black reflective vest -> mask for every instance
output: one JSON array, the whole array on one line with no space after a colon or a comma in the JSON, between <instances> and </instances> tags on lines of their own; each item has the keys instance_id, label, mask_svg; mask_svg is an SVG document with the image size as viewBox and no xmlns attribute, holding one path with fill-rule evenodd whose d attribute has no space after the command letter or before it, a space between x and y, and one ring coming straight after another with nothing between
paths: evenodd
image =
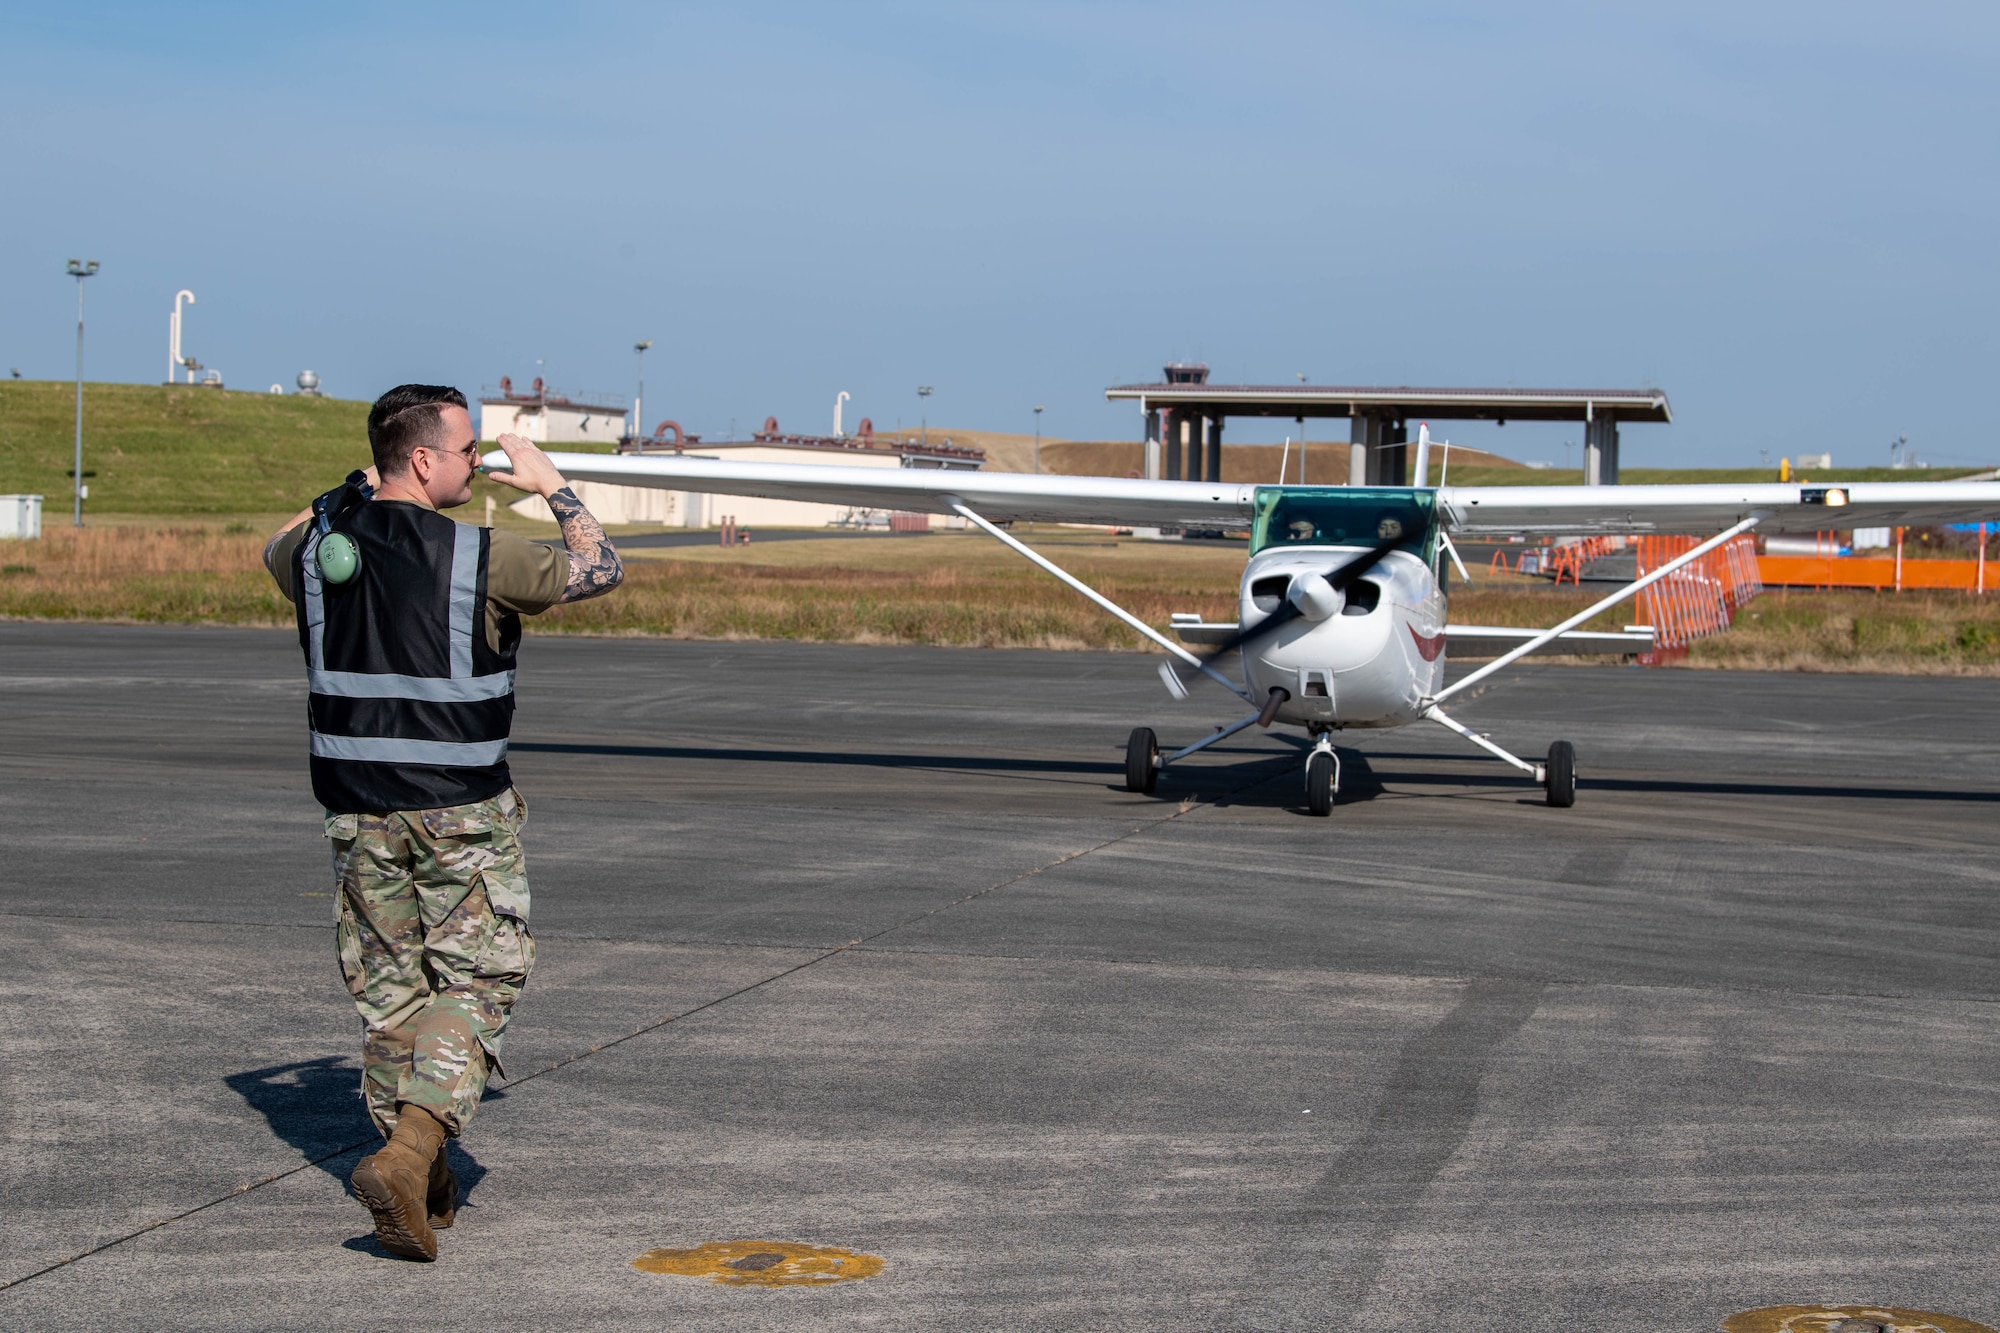
<instances>
[{"instance_id":1,"label":"black reflective vest","mask_svg":"<svg viewBox=\"0 0 2000 1333\"><path fill-rule=\"evenodd\" d=\"M498 795L512 784L505 756L514 706L512 690L520 621L511 612L501 619L500 651L490 647L485 632L489 530L456 523L437 512L406 502L372 501L344 510L336 526L357 544L360 569L345 585L325 582L317 565L318 527L310 527L295 556L298 624L309 675L310 765L314 795L331 814L431 809L471 803Z\"/></svg>"}]
</instances>

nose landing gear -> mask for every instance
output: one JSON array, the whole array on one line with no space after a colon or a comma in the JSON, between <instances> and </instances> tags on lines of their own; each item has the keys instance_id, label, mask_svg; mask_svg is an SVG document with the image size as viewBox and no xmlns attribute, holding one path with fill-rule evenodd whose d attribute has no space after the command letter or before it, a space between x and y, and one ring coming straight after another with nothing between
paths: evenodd
<instances>
[{"instance_id":1,"label":"nose landing gear","mask_svg":"<svg viewBox=\"0 0 2000 1333\"><path fill-rule=\"evenodd\" d=\"M1305 781L1308 810L1312 815L1322 817L1331 813L1339 787L1339 762L1328 732L1320 732L1316 746L1307 759Z\"/></svg>"}]
</instances>

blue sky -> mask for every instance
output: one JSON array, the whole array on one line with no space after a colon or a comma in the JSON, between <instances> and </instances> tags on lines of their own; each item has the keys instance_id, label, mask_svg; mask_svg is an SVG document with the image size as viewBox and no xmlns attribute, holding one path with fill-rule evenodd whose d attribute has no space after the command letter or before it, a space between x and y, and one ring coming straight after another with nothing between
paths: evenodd
<instances>
[{"instance_id":1,"label":"blue sky","mask_svg":"<svg viewBox=\"0 0 2000 1333\"><path fill-rule=\"evenodd\" d=\"M311 366L335 395L366 398L403 379L488 384L503 375L630 395L636 338L649 337L647 413L716 437L774 414L788 430L826 430L837 391L852 393L846 422L916 423L918 384L933 385L932 421L1025 433L1040 402L1050 436L1137 438L1137 412L1102 400L1106 384L1154 378L1166 358L1204 358L1225 381L1665 387L1676 424L1625 429L1627 464L1738 465L1824 447L1842 464L1880 462L1900 432L1935 461L2000 462L1983 396L1996 356L2000 11L1989 5L1685 4L1046 4L475 5L9 4L0 10L0 137L14 188L0 214L0 364L37 379L71 374L74 298L66 257L102 260L90 287L89 378L161 380L171 293L194 289L184 346L238 387L261 388ZM1453 439L1560 462L1575 427L1450 427ZM1231 439L1277 438L1286 427L1239 422Z\"/></svg>"}]
</instances>

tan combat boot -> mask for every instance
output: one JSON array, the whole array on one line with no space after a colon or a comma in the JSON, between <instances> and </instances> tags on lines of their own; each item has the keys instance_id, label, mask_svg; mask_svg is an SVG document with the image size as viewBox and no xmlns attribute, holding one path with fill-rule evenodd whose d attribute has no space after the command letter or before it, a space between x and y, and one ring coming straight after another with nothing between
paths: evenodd
<instances>
[{"instance_id":1,"label":"tan combat boot","mask_svg":"<svg viewBox=\"0 0 2000 1333\"><path fill-rule=\"evenodd\" d=\"M374 1216L377 1243L394 1254L430 1262L437 1257L436 1235L427 1220L427 1201L432 1165L439 1155L445 1138L443 1127L422 1108L406 1104L399 1108L399 1120L388 1144L359 1162L349 1180L356 1194Z\"/></svg>"},{"instance_id":2,"label":"tan combat boot","mask_svg":"<svg viewBox=\"0 0 2000 1333\"><path fill-rule=\"evenodd\" d=\"M453 1224L458 1196L458 1183L449 1162L448 1144L441 1144L431 1164L427 1196L428 1221L433 1230L449 1229Z\"/></svg>"}]
</instances>

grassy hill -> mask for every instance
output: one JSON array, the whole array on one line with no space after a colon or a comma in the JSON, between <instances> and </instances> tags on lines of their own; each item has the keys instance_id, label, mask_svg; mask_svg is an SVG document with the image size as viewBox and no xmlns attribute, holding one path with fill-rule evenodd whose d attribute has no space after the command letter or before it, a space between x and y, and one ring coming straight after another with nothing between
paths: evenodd
<instances>
[{"instance_id":1,"label":"grassy hill","mask_svg":"<svg viewBox=\"0 0 2000 1333\"><path fill-rule=\"evenodd\" d=\"M295 510L371 459L365 433L369 402L217 390L195 386L86 383L84 393L84 474L90 489L86 515L284 514ZM61 382L0 381L0 493L39 493L45 496L45 513L68 512L74 429L74 384ZM476 483L475 505L482 500L489 483ZM519 494L492 488L503 504ZM561 448L590 452L590 445L569 444Z\"/></svg>"},{"instance_id":2,"label":"grassy hill","mask_svg":"<svg viewBox=\"0 0 2000 1333\"><path fill-rule=\"evenodd\" d=\"M199 387L86 383L84 390L84 478L91 490L86 513L213 514L291 510L370 460L365 433L367 402L223 391ZM0 492L44 494L46 509L68 511L74 423L74 384L31 381L0 381Z\"/></svg>"}]
</instances>

